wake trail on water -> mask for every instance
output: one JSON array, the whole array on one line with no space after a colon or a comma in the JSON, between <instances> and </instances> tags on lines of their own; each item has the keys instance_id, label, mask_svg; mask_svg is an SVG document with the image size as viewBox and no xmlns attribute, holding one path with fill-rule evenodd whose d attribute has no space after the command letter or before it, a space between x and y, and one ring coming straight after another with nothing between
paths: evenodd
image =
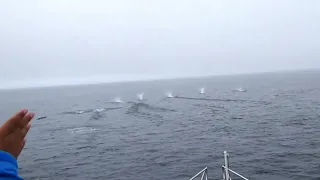
<instances>
[{"instance_id":1,"label":"wake trail on water","mask_svg":"<svg viewBox=\"0 0 320 180\"><path fill-rule=\"evenodd\" d=\"M127 110L126 114L140 113L139 112L140 109L144 109L152 111L161 112L175 112L175 110L171 109L164 108L160 107L151 106L151 105L144 103L141 102L137 103L132 103L132 106Z\"/></svg>"},{"instance_id":2,"label":"wake trail on water","mask_svg":"<svg viewBox=\"0 0 320 180\"><path fill-rule=\"evenodd\" d=\"M121 101L123 100L119 97L114 98L112 101L105 102L110 104L114 104L127 103L125 101Z\"/></svg>"},{"instance_id":3,"label":"wake trail on water","mask_svg":"<svg viewBox=\"0 0 320 180\"><path fill-rule=\"evenodd\" d=\"M68 132L72 134L85 134L93 132L97 130L96 128L90 127L78 127L74 128L71 128L67 129Z\"/></svg>"},{"instance_id":4,"label":"wake trail on water","mask_svg":"<svg viewBox=\"0 0 320 180\"><path fill-rule=\"evenodd\" d=\"M121 109L123 107L113 107L109 108L99 108L93 109L81 110L71 111L63 112L57 115L76 115L88 113L94 112L98 112L98 113L106 111Z\"/></svg>"},{"instance_id":5,"label":"wake trail on water","mask_svg":"<svg viewBox=\"0 0 320 180\"><path fill-rule=\"evenodd\" d=\"M270 104L270 102L264 101L254 101L250 100L236 99L228 99L212 98L206 98L190 97L176 96L173 98L177 99L194 100L204 101L208 101L225 102L238 102L242 103L247 102L255 103Z\"/></svg>"},{"instance_id":6,"label":"wake trail on water","mask_svg":"<svg viewBox=\"0 0 320 180\"><path fill-rule=\"evenodd\" d=\"M189 97L177 96L174 98L179 99L195 100L210 101L215 101L230 102L248 102L247 100L231 99L227 99L211 98L203 98L193 97Z\"/></svg>"}]
</instances>

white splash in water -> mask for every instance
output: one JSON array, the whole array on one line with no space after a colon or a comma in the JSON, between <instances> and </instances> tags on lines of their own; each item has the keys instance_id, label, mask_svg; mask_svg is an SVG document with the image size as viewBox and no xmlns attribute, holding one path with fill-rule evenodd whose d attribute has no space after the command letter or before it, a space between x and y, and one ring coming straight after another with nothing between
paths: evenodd
<instances>
[{"instance_id":1,"label":"white splash in water","mask_svg":"<svg viewBox=\"0 0 320 180\"><path fill-rule=\"evenodd\" d=\"M75 128L69 129L67 130L73 134L84 134L89 133L95 131L96 131L96 129L92 127L77 127L79 128Z\"/></svg>"},{"instance_id":2,"label":"white splash in water","mask_svg":"<svg viewBox=\"0 0 320 180\"><path fill-rule=\"evenodd\" d=\"M75 112L77 113L75 114L81 114L85 112L81 110L80 110Z\"/></svg>"},{"instance_id":3,"label":"white splash in water","mask_svg":"<svg viewBox=\"0 0 320 180\"><path fill-rule=\"evenodd\" d=\"M246 92L248 90L241 88L237 88L236 91L241 92Z\"/></svg>"},{"instance_id":4,"label":"white splash in water","mask_svg":"<svg viewBox=\"0 0 320 180\"><path fill-rule=\"evenodd\" d=\"M105 108L101 108L99 109L95 109L94 112L102 112L106 110Z\"/></svg>"},{"instance_id":5,"label":"white splash in water","mask_svg":"<svg viewBox=\"0 0 320 180\"><path fill-rule=\"evenodd\" d=\"M122 98L118 98L118 97L114 99L114 102L118 103L122 103L125 102L120 99Z\"/></svg>"},{"instance_id":6,"label":"white splash in water","mask_svg":"<svg viewBox=\"0 0 320 180\"><path fill-rule=\"evenodd\" d=\"M144 93L141 93L137 95L139 101L142 101L144 97Z\"/></svg>"},{"instance_id":7,"label":"white splash in water","mask_svg":"<svg viewBox=\"0 0 320 180\"><path fill-rule=\"evenodd\" d=\"M167 92L166 95L168 98L173 98L173 96L172 92Z\"/></svg>"},{"instance_id":8,"label":"white splash in water","mask_svg":"<svg viewBox=\"0 0 320 180\"><path fill-rule=\"evenodd\" d=\"M205 88L200 88L200 94L205 94Z\"/></svg>"}]
</instances>

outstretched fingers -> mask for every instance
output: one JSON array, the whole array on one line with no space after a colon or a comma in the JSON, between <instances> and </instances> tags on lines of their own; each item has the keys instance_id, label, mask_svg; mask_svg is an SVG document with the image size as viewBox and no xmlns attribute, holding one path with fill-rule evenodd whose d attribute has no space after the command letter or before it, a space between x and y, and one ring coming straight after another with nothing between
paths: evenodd
<instances>
[{"instance_id":1,"label":"outstretched fingers","mask_svg":"<svg viewBox=\"0 0 320 180\"><path fill-rule=\"evenodd\" d=\"M17 158L20 154L24 147L26 142L26 136L31 126L28 124L25 128L21 129L17 129L6 138L7 144L7 146L4 150L10 153L15 157Z\"/></svg>"},{"instance_id":2,"label":"outstretched fingers","mask_svg":"<svg viewBox=\"0 0 320 180\"><path fill-rule=\"evenodd\" d=\"M21 139L25 139L25 138L31 127L31 126L30 122L29 124L27 124L25 128L21 129L21 130L20 133L21 131L20 137Z\"/></svg>"},{"instance_id":3,"label":"outstretched fingers","mask_svg":"<svg viewBox=\"0 0 320 180\"><path fill-rule=\"evenodd\" d=\"M26 127L33 118L34 117L34 113L27 113L23 118L21 122L20 123L20 127L22 128Z\"/></svg>"},{"instance_id":4,"label":"outstretched fingers","mask_svg":"<svg viewBox=\"0 0 320 180\"><path fill-rule=\"evenodd\" d=\"M22 128L24 127L20 124L23 120L26 115L27 115L28 111L29 110L23 109L19 111L5 122L1 127L0 130L0 136L3 137L4 137L8 135L14 131L18 127Z\"/></svg>"},{"instance_id":5,"label":"outstretched fingers","mask_svg":"<svg viewBox=\"0 0 320 180\"><path fill-rule=\"evenodd\" d=\"M25 140L26 136L28 133L31 127L31 124L30 123L26 125L27 126L21 129L17 129L10 135L12 138L13 139L16 141L23 142L21 141Z\"/></svg>"},{"instance_id":6,"label":"outstretched fingers","mask_svg":"<svg viewBox=\"0 0 320 180\"><path fill-rule=\"evenodd\" d=\"M31 121L34 117L34 113L28 112L28 110L24 109L22 109L13 116L6 121L0 128L0 149L7 152L11 154L15 157L17 158L20 154L25 145L26 141L26 137L31 127Z\"/></svg>"}]
</instances>

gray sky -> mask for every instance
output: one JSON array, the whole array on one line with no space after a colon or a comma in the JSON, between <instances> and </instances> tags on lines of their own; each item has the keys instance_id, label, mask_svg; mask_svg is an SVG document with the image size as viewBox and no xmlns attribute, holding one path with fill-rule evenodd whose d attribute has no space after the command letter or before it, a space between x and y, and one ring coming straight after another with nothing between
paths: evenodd
<instances>
[{"instance_id":1,"label":"gray sky","mask_svg":"<svg viewBox=\"0 0 320 180\"><path fill-rule=\"evenodd\" d=\"M223 1L207 0L104 0L32 0L24 1L0 0L0 88L27 86L65 84L163 78L205 75L244 73L314 68L320 68L320 0L267 0L263 1L251 0L240 1L236 0Z\"/></svg>"}]
</instances>

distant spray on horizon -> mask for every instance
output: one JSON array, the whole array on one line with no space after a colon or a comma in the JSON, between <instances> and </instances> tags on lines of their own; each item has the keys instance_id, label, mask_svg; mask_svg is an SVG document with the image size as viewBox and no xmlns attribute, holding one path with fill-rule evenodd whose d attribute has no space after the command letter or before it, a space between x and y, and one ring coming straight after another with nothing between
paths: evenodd
<instances>
[{"instance_id":1,"label":"distant spray on horizon","mask_svg":"<svg viewBox=\"0 0 320 180\"><path fill-rule=\"evenodd\" d=\"M173 98L173 96L172 92L167 92L166 94L167 98Z\"/></svg>"},{"instance_id":2,"label":"distant spray on horizon","mask_svg":"<svg viewBox=\"0 0 320 180\"><path fill-rule=\"evenodd\" d=\"M200 88L200 94L205 94L205 88Z\"/></svg>"},{"instance_id":3,"label":"distant spray on horizon","mask_svg":"<svg viewBox=\"0 0 320 180\"><path fill-rule=\"evenodd\" d=\"M137 95L139 101L142 101L144 97L144 93L141 93Z\"/></svg>"},{"instance_id":4,"label":"distant spray on horizon","mask_svg":"<svg viewBox=\"0 0 320 180\"><path fill-rule=\"evenodd\" d=\"M80 110L78 110L74 113L78 114L82 114L86 111Z\"/></svg>"},{"instance_id":5,"label":"distant spray on horizon","mask_svg":"<svg viewBox=\"0 0 320 180\"><path fill-rule=\"evenodd\" d=\"M240 87L240 88L235 89L235 91L242 92L246 92L247 90Z\"/></svg>"},{"instance_id":6,"label":"distant spray on horizon","mask_svg":"<svg viewBox=\"0 0 320 180\"><path fill-rule=\"evenodd\" d=\"M117 97L113 100L115 103L123 103L125 102L120 99L122 98Z\"/></svg>"},{"instance_id":7,"label":"distant spray on horizon","mask_svg":"<svg viewBox=\"0 0 320 180\"><path fill-rule=\"evenodd\" d=\"M106 108L97 108L99 109L94 109L94 112L102 112L106 110Z\"/></svg>"}]
</instances>

